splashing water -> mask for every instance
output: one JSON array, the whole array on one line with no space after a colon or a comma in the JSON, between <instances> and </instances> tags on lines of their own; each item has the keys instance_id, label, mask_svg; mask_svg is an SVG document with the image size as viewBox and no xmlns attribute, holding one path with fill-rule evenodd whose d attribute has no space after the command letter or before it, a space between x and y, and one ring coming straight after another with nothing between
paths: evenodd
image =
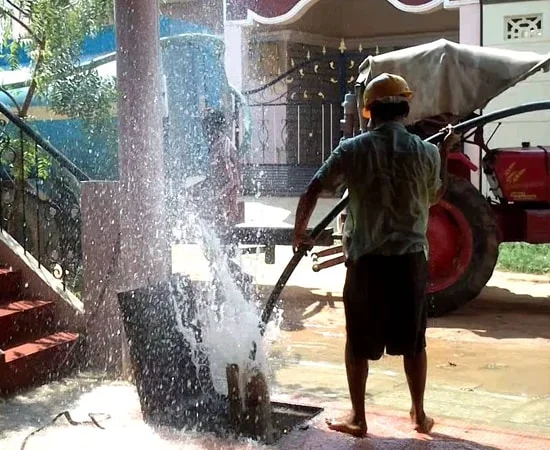
<instances>
[{"instance_id":1,"label":"splashing water","mask_svg":"<svg viewBox=\"0 0 550 450\"><path fill-rule=\"evenodd\" d=\"M184 226L184 233L200 245L209 263L209 278L213 281L206 284L195 304L196 310L192 313L195 318L193 325L201 328L201 337L197 339L195 331L192 327L186 326L181 319L182 313L180 306L174 301L173 305L176 316L177 329L191 345L194 351L193 361L198 372L202 364L198 355L204 354L208 356L210 371L216 392L227 395L226 367L230 364L238 364L241 369L241 374L246 374L254 368L266 374L266 359L267 343L273 340L279 328L279 319L270 323L264 336L261 335L259 326L261 313L258 306L257 297L249 286L240 286L232 274L230 264L235 264L230 259L215 231L196 214L190 214ZM254 341L257 345L256 361L249 360Z\"/></svg>"}]
</instances>

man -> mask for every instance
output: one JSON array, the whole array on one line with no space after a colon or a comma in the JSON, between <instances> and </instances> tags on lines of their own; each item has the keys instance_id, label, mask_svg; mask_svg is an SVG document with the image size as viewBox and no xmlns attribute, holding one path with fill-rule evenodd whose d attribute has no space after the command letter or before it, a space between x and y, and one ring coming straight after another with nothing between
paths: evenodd
<instances>
[{"instance_id":1,"label":"man","mask_svg":"<svg viewBox=\"0 0 550 450\"><path fill-rule=\"evenodd\" d=\"M384 353L404 356L404 367L412 401L410 413L416 431L429 433L434 423L425 413L423 404L427 370L427 358L425 348L425 334L427 318L425 289L427 281L427 228L429 207L438 201L446 180L446 150L457 143L457 136L449 132L442 147L441 156L437 147L408 132L403 123L409 112L409 103L412 93L404 78L391 74L382 74L368 83L364 95L364 116L370 119L370 132L342 141L311 181L297 208L295 228L294 248L313 245L306 235L307 225L322 190L333 190L342 185L348 188L349 208L344 230L344 244L347 272L343 295L347 337L345 355L346 367L352 410L349 416L338 422L328 421L329 429L365 438L367 431L364 400L370 360L379 360Z\"/></svg>"},{"instance_id":2,"label":"man","mask_svg":"<svg viewBox=\"0 0 550 450\"><path fill-rule=\"evenodd\" d=\"M208 175L204 189L208 191L205 196L210 200L203 205L207 210L208 215L215 224L219 233L225 236L239 220L238 199L242 184L239 160L237 150L226 133L227 123L222 111L215 109L207 109L202 120L203 132L210 150L210 159Z\"/></svg>"},{"instance_id":3,"label":"man","mask_svg":"<svg viewBox=\"0 0 550 450\"><path fill-rule=\"evenodd\" d=\"M227 263L232 275L243 292L245 296L252 296L252 277L244 272L239 265L230 259L236 255L238 250L238 245L232 242L231 234L235 226L240 221L240 212L238 198L241 193L242 185L242 176L240 168L240 162L237 150L226 133L227 123L224 113L220 110L208 108L205 112L202 122L203 133L210 150L209 159L209 168L205 183L201 184L202 194L201 214L214 228L218 237L222 240L224 253L228 256ZM221 262L213 260L214 255L208 255L211 264L218 264Z\"/></svg>"}]
</instances>

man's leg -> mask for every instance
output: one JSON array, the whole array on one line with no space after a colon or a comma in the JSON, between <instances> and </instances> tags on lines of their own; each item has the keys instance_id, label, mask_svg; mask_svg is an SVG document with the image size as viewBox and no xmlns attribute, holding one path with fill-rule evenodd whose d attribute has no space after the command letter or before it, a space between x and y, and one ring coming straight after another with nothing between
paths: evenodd
<instances>
[{"instance_id":1,"label":"man's leg","mask_svg":"<svg viewBox=\"0 0 550 450\"><path fill-rule=\"evenodd\" d=\"M409 388L412 404L410 413L417 432L428 433L433 425L433 420L425 415L424 408L424 396L427 374L427 360L425 335L427 322L426 309L426 302L427 262L423 253L414 253L412 254L389 257L386 262L388 266L388 288L391 292L390 302L392 323L388 341L387 350L389 354L398 355L404 355L404 368ZM390 284L393 277L399 278L399 283Z\"/></svg>"},{"instance_id":2,"label":"man's leg","mask_svg":"<svg viewBox=\"0 0 550 450\"><path fill-rule=\"evenodd\" d=\"M332 430L349 434L358 437L365 437L367 433L367 426L365 410L365 394L369 368L368 359L355 357L352 353L350 343L346 343L345 357L348 386L352 405L352 409L349 415L338 421L334 421L327 420L328 427Z\"/></svg>"},{"instance_id":3,"label":"man's leg","mask_svg":"<svg viewBox=\"0 0 550 450\"><path fill-rule=\"evenodd\" d=\"M369 368L369 359L377 360L381 357L384 349L383 332L383 319L381 315L380 306L383 302L383 292L379 283L378 262L377 258L363 257L356 263L349 263L343 295L346 319L346 331L347 335L345 357L348 385L352 406L351 413L341 421L328 423L330 429L350 434L357 437L365 437L367 433L367 424L365 416L365 394Z\"/></svg>"},{"instance_id":4,"label":"man's leg","mask_svg":"<svg viewBox=\"0 0 550 450\"><path fill-rule=\"evenodd\" d=\"M415 430L421 433L429 433L434 423L433 419L426 416L424 409L424 397L427 374L427 357L426 350L424 349L414 356L404 356L404 368L406 375L410 393L412 405L410 411L411 419L415 425Z\"/></svg>"}]
</instances>

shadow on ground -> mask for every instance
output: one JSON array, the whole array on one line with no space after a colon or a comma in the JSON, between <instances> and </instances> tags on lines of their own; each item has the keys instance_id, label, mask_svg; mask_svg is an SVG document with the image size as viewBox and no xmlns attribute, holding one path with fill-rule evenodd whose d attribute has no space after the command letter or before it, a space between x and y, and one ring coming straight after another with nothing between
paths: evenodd
<instances>
[{"instance_id":1,"label":"shadow on ground","mask_svg":"<svg viewBox=\"0 0 550 450\"><path fill-rule=\"evenodd\" d=\"M277 447L281 449L313 448L317 449L346 450L438 450L498 450L498 448L492 446L484 445L471 441L457 438L438 433L432 433L431 437L407 438L396 438L381 436L377 436L376 433L369 433L368 438L364 439L354 439L338 433L322 430L324 429L316 428L307 432L307 438L303 439L303 447L299 446L301 439L295 434L283 439Z\"/></svg>"},{"instance_id":2,"label":"shadow on ground","mask_svg":"<svg viewBox=\"0 0 550 450\"><path fill-rule=\"evenodd\" d=\"M460 328L469 330L483 337L488 337L498 339L530 339L537 338L550 339L550 328L548 324L550 320L550 297L541 297L514 293L507 289L496 287L486 287L480 296L458 310L444 317L430 320L430 327L447 328Z\"/></svg>"},{"instance_id":3,"label":"shadow on ground","mask_svg":"<svg viewBox=\"0 0 550 450\"><path fill-rule=\"evenodd\" d=\"M435 328L460 329L469 330L480 336L498 339L530 339L537 338L550 339L550 297L542 297L515 293L501 287L486 287L480 296L456 311L443 317L430 319L428 327ZM322 312L333 309L334 319L342 324L344 320L342 300L341 296L313 289L294 286L286 286L277 307L282 308L284 320L281 327L285 331L296 331L303 330L307 321L313 319ZM260 286L260 297L264 303L271 291L273 286Z\"/></svg>"},{"instance_id":4,"label":"shadow on ground","mask_svg":"<svg viewBox=\"0 0 550 450\"><path fill-rule=\"evenodd\" d=\"M304 329L304 322L316 316L327 308L335 309L335 315L341 312L336 310L336 304L342 305L342 301L342 297L328 293L318 293L314 290L295 286L286 286L278 303L276 309L282 308L284 321L281 325L281 329L285 331L298 331ZM273 286L258 286L262 303L264 305L273 288ZM343 318L343 306L342 306L341 313Z\"/></svg>"}]
</instances>

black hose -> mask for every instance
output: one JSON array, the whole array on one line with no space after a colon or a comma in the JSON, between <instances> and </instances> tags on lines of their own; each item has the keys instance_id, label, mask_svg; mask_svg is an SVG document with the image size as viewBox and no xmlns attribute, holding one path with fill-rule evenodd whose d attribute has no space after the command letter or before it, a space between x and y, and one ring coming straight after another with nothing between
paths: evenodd
<instances>
[{"instance_id":1,"label":"black hose","mask_svg":"<svg viewBox=\"0 0 550 450\"><path fill-rule=\"evenodd\" d=\"M455 133L463 133L471 129L483 126L491 122L503 119L512 116L542 110L550 110L550 101L530 103L510 108L504 109L465 121L454 126L452 128ZM303 257L311 249L307 248L300 248L293 256L285 268L269 297L264 308L261 318L260 328L262 336L265 331L265 326L269 321L281 293L288 280ZM318 237L327 226L345 209L348 204L348 197L346 196L340 200L322 221L311 231L309 236L314 240ZM438 144L443 139L447 132L442 130L424 141ZM253 348L250 354L250 359L255 360L257 346L256 342L253 342Z\"/></svg>"},{"instance_id":2,"label":"black hose","mask_svg":"<svg viewBox=\"0 0 550 450\"><path fill-rule=\"evenodd\" d=\"M278 280L265 305L261 318L262 324L267 324L279 296L298 263L307 253L312 248L305 246L298 249L288 264ZM340 200L320 223L310 232L309 237L313 240L317 239L326 228L348 204L348 197L346 196ZM264 327L262 327L262 335L263 333Z\"/></svg>"}]
</instances>

